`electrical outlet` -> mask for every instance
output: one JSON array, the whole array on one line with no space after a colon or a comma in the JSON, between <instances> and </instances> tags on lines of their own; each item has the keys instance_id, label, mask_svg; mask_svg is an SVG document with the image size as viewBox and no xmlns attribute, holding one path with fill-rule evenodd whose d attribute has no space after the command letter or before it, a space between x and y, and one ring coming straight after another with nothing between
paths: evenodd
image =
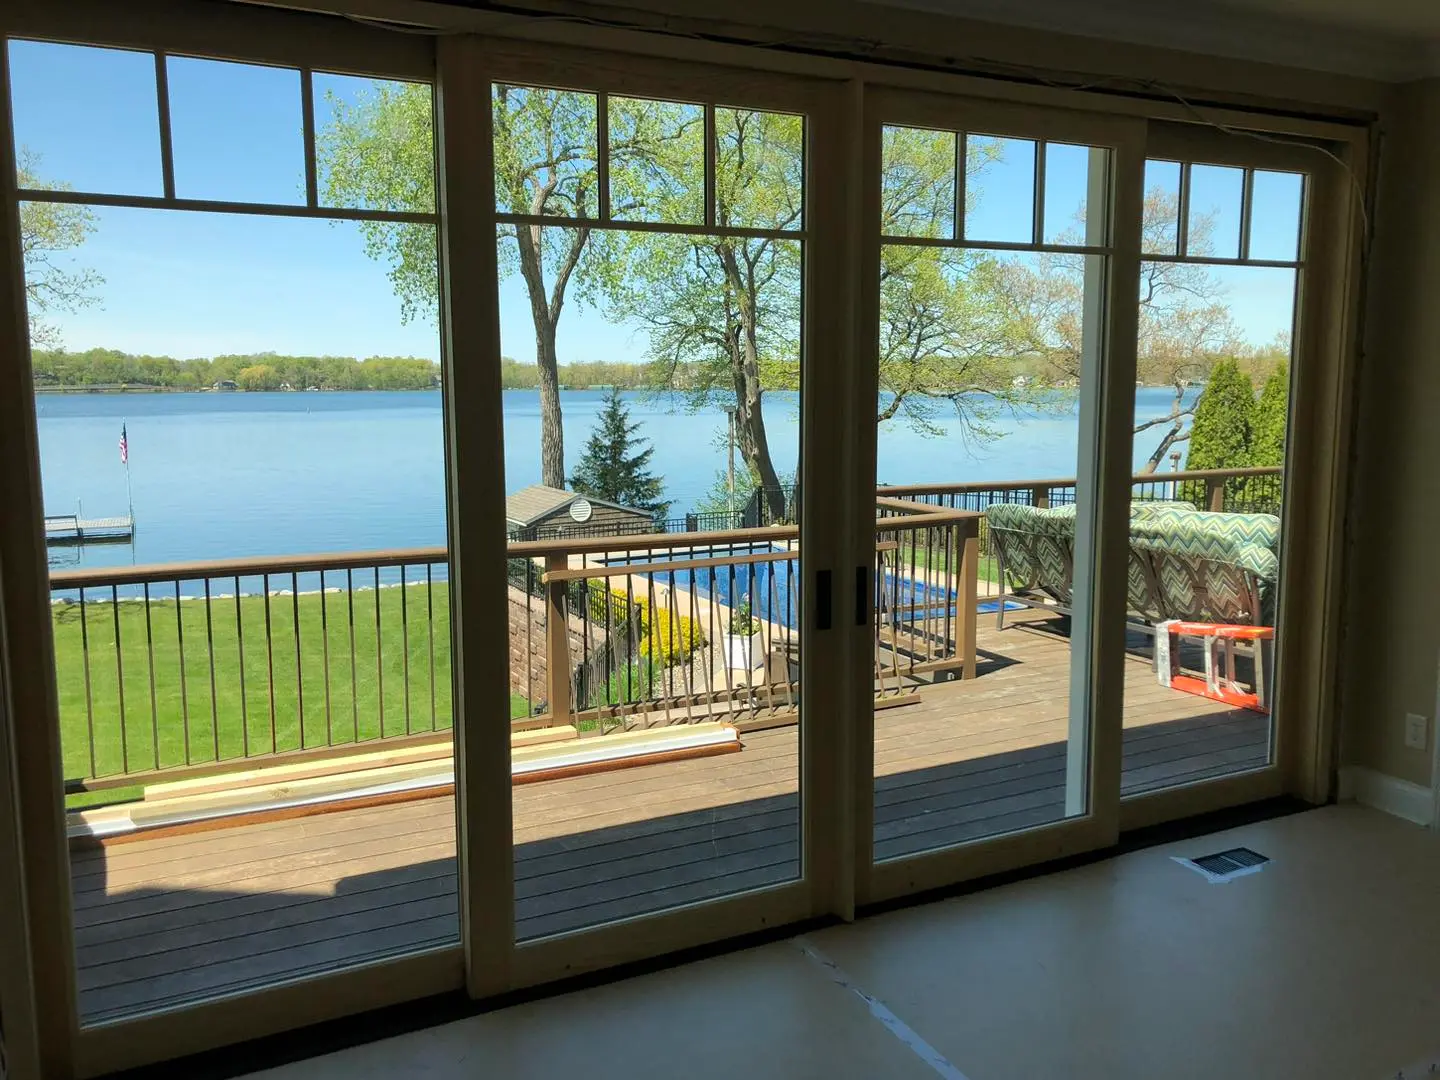
<instances>
[{"instance_id":1,"label":"electrical outlet","mask_svg":"<svg viewBox=\"0 0 1440 1080\"><path fill-rule=\"evenodd\" d=\"M1418 714L1407 714L1404 739L1407 747L1425 751L1427 746L1428 728L1428 721L1426 717Z\"/></svg>"}]
</instances>

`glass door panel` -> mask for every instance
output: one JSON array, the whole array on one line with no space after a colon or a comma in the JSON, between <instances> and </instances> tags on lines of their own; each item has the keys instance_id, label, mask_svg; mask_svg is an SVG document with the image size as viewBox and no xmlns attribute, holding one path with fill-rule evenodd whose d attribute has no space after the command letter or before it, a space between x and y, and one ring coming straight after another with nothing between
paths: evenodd
<instances>
[{"instance_id":1,"label":"glass door panel","mask_svg":"<svg viewBox=\"0 0 1440 1080\"><path fill-rule=\"evenodd\" d=\"M1091 813L1090 590L1101 359L1109 253L1112 150L1072 137L1067 141L996 134L994 129L888 124L881 129L880 258L873 648L874 765L873 856L881 863L1057 823Z\"/></svg>"},{"instance_id":2,"label":"glass door panel","mask_svg":"<svg viewBox=\"0 0 1440 1080\"><path fill-rule=\"evenodd\" d=\"M435 306L438 289L430 85L18 39L7 43L46 522L74 916L79 1016L82 1027L175 1008L458 941L445 458ZM336 208L297 217L294 204Z\"/></svg>"},{"instance_id":3,"label":"glass door panel","mask_svg":"<svg viewBox=\"0 0 1440 1080\"><path fill-rule=\"evenodd\" d=\"M1293 330L1301 276L1306 177L1300 172L1156 159L1147 162L1137 364L1122 795L1133 796L1262 769L1274 762L1274 705L1286 446L1289 439Z\"/></svg>"},{"instance_id":4,"label":"glass door panel","mask_svg":"<svg viewBox=\"0 0 1440 1080\"><path fill-rule=\"evenodd\" d=\"M697 101L501 82L492 86L509 584L506 623L509 635L516 940L528 942L794 881L801 877L799 777L803 566L798 492L805 226L806 119L795 113L700 96Z\"/></svg>"}]
</instances>

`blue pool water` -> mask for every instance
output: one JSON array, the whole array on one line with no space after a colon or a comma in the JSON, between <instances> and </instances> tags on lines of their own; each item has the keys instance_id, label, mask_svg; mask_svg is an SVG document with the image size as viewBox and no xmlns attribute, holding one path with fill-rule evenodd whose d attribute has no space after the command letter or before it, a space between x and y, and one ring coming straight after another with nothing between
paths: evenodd
<instances>
[{"instance_id":1,"label":"blue pool water","mask_svg":"<svg viewBox=\"0 0 1440 1080\"><path fill-rule=\"evenodd\" d=\"M800 627L800 597L793 559L771 561L709 566L694 570L663 570L653 574L658 582L673 589L694 591L696 595L723 603L733 611L746 601L753 616L794 630ZM914 618L955 618L958 594L953 590L886 574L878 603L882 612L897 608L915 610ZM661 562L673 562L715 557L721 558L771 552L784 553L786 549L766 544L639 553L608 560L606 565L631 565Z\"/></svg>"}]
</instances>

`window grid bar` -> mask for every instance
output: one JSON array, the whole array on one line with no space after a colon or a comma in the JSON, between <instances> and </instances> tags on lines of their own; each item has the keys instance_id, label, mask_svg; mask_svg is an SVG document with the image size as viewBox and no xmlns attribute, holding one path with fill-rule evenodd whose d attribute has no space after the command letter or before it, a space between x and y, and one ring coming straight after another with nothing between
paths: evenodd
<instances>
[{"instance_id":1,"label":"window grid bar","mask_svg":"<svg viewBox=\"0 0 1440 1080\"><path fill-rule=\"evenodd\" d=\"M609 93L597 93L597 153L596 157L597 175L597 216L603 222L609 222L611 218L610 179L609 163L610 151L609 122Z\"/></svg>"},{"instance_id":2,"label":"window grid bar","mask_svg":"<svg viewBox=\"0 0 1440 1080\"><path fill-rule=\"evenodd\" d=\"M297 204L275 204L172 197L131 196L49 189L19 189L17 196L20 201L205 212L234 213L265 216L414 223L439 225L438 213L370 210L356 208L314 207ZM566 219L545 219L550 223L558 223Z\"/></svg>"},{"instance_id":3,"label":"window grid bar","mask_svg":"<svg viewBox=\"0 0 1440 1080\"><path fill-rule=\"evenodd\" d=\"M1207 256L1179 256L1150 253L1142 253L1141 262L1169 263L1214 266L1248 266L1252 267L1303 270L1307 264L1303 261L1248 259Z\"/></svg>"},{"instance_id":4,"label":"window grid bar","mask_svg":"<svg viewBox=\"0 0 1440 1080\"><path fill-rule=\"evenodd\" d=\"M769 239L804 240L809 237L805 230L783 230L711 225L703 225L629 220L605 222L595 218L583 218L553 215L539 215L504 213L495 213L494 220L499 224L538 225L545 227L582 228L604 231L633 231L688 235Z\"/></svg>"},{"instance_id":5,"label":"window grid bar","mask_svg":"<svg viewBox=\"0 0 1440 1080\"><path fill-rule=\"evenodd\" d=\"M157 107L162 175L162 189L165 200L176 199L168 77L168 66L166 54L157 50L154 54Z\"/></svg>"},{"instance_id":6,"label":"window grid bar","mask_svg":"<svg viewBox=\"0 0 1440 1080\"><path fill-rule=\"evenodd\" d=\"M715 105L707 102L704 107L704 135L705 141L704 164L704 222L706 231L716 231L717 174L719 149Z\"/></svg>"},{"instance_id":7,"label":"window grid bar","mask_svg":"<svg viewBox=\"0 0 1440 1080\"><path fill-rule=\"evenodd\" d=\"M1109 255L1114 253L1114 248L1110 246L1078 245L1066 245L1051 243L1036 244L1011 241L983 241L979 240L957 241L931 237L881 234L881 241L887 245L950 248L964 250L978 250L1092 255Z\"/></svg>"},{"instance_id":8,"label":"window grid bar","mask_svg":"<svg viewBox=\"0 0 1440 1080\"><path fill-rule=\"evenodd\" d=\"M1033 198L1032 231L1033 243L1038 246L1045 242L1045 217L1044 213L1046 172L1046 152L1048 144L1043 140L1036 140L1033 176Z\"/></svg>"},{"instance_id":9,"label":"window grid bar","mask_svg":"<svg viewBox=\"0 0 1440 1080\"><path fill-rule=\"evenodd\" d=\"M964 132L956 132L955 197L953 239L957 244L965 240L966 170L968 156L968 135Z\"/></svg>"},{"instance_id":10,"label":"window grid bar","mask_svg":"<svg viewBox=\"0 0 1440 1080\"><path fill-rule=\"evenodd\" d=\"M1243 174L1243 181L1239 245L1238 250L1240 258L1247 261L1250 259L1252 226L1254 183L1254 169L1246 168Z\"/></svg>"},{"instance_id":11,"label":"window grid bar","mask_svg":"<svg viewBox=\"0 0 1440 1080\"><path fill-rule=\"evenodd\" d=\"M313 86L313 72L309 67L300 69L302 116L302 131L305 177L306 205L311 208L318 208L318 188Z\"/></svg>"},{"instance_id":12,"label":"window grid bar","mask_svg":"<svg viewBox=\"0 0 1440 1080\"><path fill-rule=\"evenodd\" d=\"M1190 197L1191 166L1189 162L1181 162L1177 205L1177 230L1175 255L1182 258L1188 256L1188 224Z\"/></svg>"}]
</instances>

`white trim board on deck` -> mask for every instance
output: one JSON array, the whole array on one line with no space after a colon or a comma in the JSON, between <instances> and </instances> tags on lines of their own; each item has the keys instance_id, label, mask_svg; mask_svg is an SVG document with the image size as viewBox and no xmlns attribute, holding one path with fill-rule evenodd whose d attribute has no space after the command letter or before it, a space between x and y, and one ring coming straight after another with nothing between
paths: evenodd
<instances>
[{"instance_id":1,"label":"white trim board on deck","mask_svg":"<svg viewBox=\"0 0 1440 1080\"><path fill-rule=\"evenodd\" d=\"M346 775L325 775L179 799L134 803L71 814L67 832L72 840L85 837L103 839L136 831L237 816L454 787L454 760L446 759L363 771ZM527 777L612 764L616 767L640 766L662 755L684 752L726 752L740 749L738 729L723 723L699 723L663 729L625 732L574 742L514 748L511 758L511 776L517 784Z\"/></svg>"}]
</instances>

